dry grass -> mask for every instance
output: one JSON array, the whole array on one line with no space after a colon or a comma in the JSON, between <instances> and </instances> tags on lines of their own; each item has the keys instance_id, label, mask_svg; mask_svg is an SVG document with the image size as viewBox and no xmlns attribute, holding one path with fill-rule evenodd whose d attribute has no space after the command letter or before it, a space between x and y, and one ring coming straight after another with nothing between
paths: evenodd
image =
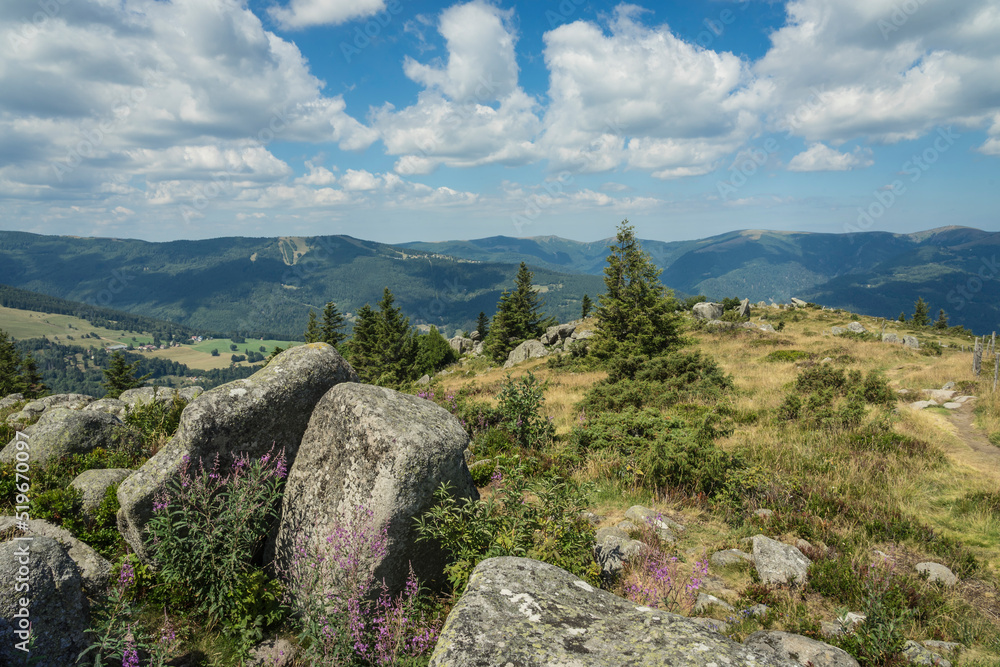
<instances>
[{"instance_id":1,"label":"dry grass","mask_svg":"<svg viewBox=\"0 0 1000 667\"><path fill-rule=\"evenodd\" d=\"M971 375L971 355L956 348L967 341L928 330L918 336L948 345L938 357L901 346L832 336L828 328L858 320L871 331L880 332L882 320L814 310L799 311L797 323L789 313L763 312L773 324L783 314L786 326L779 333L698 331L691 335L692 347L711 356L733 380L734 388L722 402L741 415L755 413L758 419L739 424L733 433L716 441L721 448L741 455L769 475L788 489L801 485L836 497L855 507L900 514L933 529L936 534L962 541L984 568L949 596L954 604L968 609L976 600L997 602L996 575L1000 568L1000 513L968 503L969 494L996 492L1000 485L1000 446L995 463L968 441L986 442L989 434L1000 432L1000 397ZM792 389L802 367L827 359L839 369L883 372L893 389L939 388L949 381L974 390L977 400L975 427L962 428L957 415L931 410L914 413L907 404L921 395L906 396L897 404L893 432L924 443L925 453L855 451L846 433L819 430L777 420L776 409ZM750 521L736 526L704 503L678 497L655 499L646 492L621 487L608 477L614 463L610 455L591 455L572 475L578 481L597 481L591 509L605 518L601 525L614 525L621 521L627 508L634 504L649 505L689 527L676 544L679 553L692 557L724 548L747 548L742 540L760 530ZM573 373L548 367L544 360L532 360L509 371L514 378L530 370L546 387L545 413L553 417L559 437L568 434L581 415L578 405L592 385L606 376L600 372ZM455 392L464 387L486 400L496 394L509 372L495 368L468 374L459 372L435 380L435 391ZM833 516L829 522L860 554L900 547L871 537L853 520ZM747 569L736 567L717 572L729 589L741 590L750 582ZM831 619L835 611L831 602L809 595L804 603L815 616ZM799 350L811 356L798 362L768 360L774 350ZM942 560L917 543L906 543L907 553L917 560ZM901 335L913 333L890 322L885 330ZM797 536L792 532L779 537L793 542ZM993 654L976 649L974 654L996 658ZM961 409L971 416L971 405ZM870 420L877 410L869 407Z\"/></svg>"}]
</instances>

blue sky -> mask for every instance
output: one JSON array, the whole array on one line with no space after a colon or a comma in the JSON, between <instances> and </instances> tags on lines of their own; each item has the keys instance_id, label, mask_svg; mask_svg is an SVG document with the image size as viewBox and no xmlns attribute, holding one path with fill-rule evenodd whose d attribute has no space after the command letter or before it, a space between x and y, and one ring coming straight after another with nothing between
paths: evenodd
<instances>
[{"instance_id":1,"label":"blue sky","mask_svg":"<svg viewBox=\"0 0 1000 667\"><path fill-rule=\"evenodd\" d=\"M0 228L45 233L163 240L228 236L343 234L387 242L549 234L589 241L608 237L626 216L644 238L687 239L750 228L827 232L876 231L908 232L955 224L1000 231L1000 0L700 0L633 4L576 0L438 2L409 0L9 0L0 5Z\"/></svg>"}]
</instances>

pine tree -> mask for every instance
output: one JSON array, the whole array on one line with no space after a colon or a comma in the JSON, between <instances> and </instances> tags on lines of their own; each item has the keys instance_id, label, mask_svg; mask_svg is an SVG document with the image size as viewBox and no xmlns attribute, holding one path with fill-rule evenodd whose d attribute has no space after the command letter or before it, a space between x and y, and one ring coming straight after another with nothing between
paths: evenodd
<instances>
[{"instance_id":1,"label":"pine tree","mask_svg":"<svg viewBox=\"0 0 1000 667\"><path fill-rule=\"evenodd\" d=\"M348 357L351 364L359 375L360 379L368 384L374 382L373 374L377 355L377 335L376 331L378 314L366 303L358 310L351 339L347 344Z\"/></svg>"},{"instance_id":2,"label":"pine tree","mask_svg":"<svg viewBox=\"0 0 1000 667\"><path fill-rule=\"evenodd\" d=\"M387 286L379 305L380 310L376 329L380 350L379 371L381 372L379 384L383 386L398 386L414 379L417 346L416 341L410 329L409 318L403 316L401 308L394 306L394 296Z\"/></svg>"},{"instance_id":3,"label":"pine tree","mask_svg":"<svg viewBox=\"0 0 1000 667\"><path fill-rule=\"evenodd\" d=\"M582 299L581 310L581 319L586 319L593 308L593 304L588 294L584 294Z\"/></svg>"},{"instance_id":4,"label":"pine tree","mask_svg":"<svg viewBox=\"0 0 1000 667\"><path fill-rule=\"evenodd\" d=\"M320 330L320 341L325 342L336 347L347 337L342 331L346 324L344 316L339 311L333 301L327 303L324 309L321 329Z\"/></svg>"},{"instance_id":5,"label":"pine tree","mask_svg":"<svg viewBox=\"0 0 1000 667\"><path fill-rule=\"evenodd\" d=\"M306 343L312 343L319 342L321 335L315 312L311 309L309 311L309 317L306 330L304 336Z\"/></svg>"},{"instance_id":6,"label":"pine tree","mask_svg":"<svg viewBox=\"0 0 1000 667\"><path fill-rule=\"evenodd\" d=\"M489 319L483 311L481 311L478 317L476 331L478 332L480 341L484 341L488 335L489 329Z\"/></svg>"},{"instance_id":7,"label":"pine tree","mask_svg":"<svg viewBox=\"0 0 1000 667\"><path fill-rule=\"evenodd\" d=\"M21 393L27 398L35 398L45 392L46 388L39 373L34 359L30 353L22 356L7 333L0 329L0 398L13 393Z\"/></svg>"},{"instance_id":8,"label":"pine tree","mask_svg":"<svg viewBox=\"0 0 1000 667\"><path fill-rule=\"evenodd\" d=\"M486 339L484 343L484 349L495 362L500 363L506 360L510 352L521 341L517 340L512 314L513 309L511 293L505 289L502 293Z\"/></svg>"},{"instance_id":9,"label":"pine tree","mask_svg":"<svg viewBox=\"0 0 1000 667\"><path fill-rule=\"evenodd\" d=\"M118 398L124 391L142 386L145 380L150 377L151 373L138 377L134 375L140 362L136 361L132 364L128 364L123 352L117 351L110 355L108 368L103 370L105 379L101 384L106 390L105 398Z\"/></svg>"},{"instance_id":10,"label":"pine tree","mask_svg":"<svg viewBox=\"0 0 1000 667\"><path fill-rule=\"evenodd\" d=\"M598 318L598 340L594 348L599 356L609 357L622 353L638 353L652 356L663 353L679 346L681 342L679 319L674 313L677 307L672 291L664 288L659 279L661 273L635 237L633 228L625 219L619 227L615 243L609 247L608 266L604 269L606 292L599 297Z\"/></svg>"},{"instance_id":11,"label":"pine tree","mask_svg":"<svg viewBox=\"0 0 1000 667\"><path fill-rule=\"evenodd\" d=\"M898 322L902 323L906 323L906 319L905 312L901 312L898 317Z\"/></svg>"},{"instance_id":12,"label":"pine tree","mask_svg":"<svg viewBox=\"0 0 1000 667\"><path fill-rule=\"evenodd\" d=\"M945 309L939 309L939 316L934 325L936 329L943 330L948 329L948 318L944 310Z\"/></svg>"},{"instance_id":13,"label":"pine tree","mask_svg":"<svg viewBox=\"0 0 1000 667\"><path fill-rule=\"evenodd\" d=\"M919 296L918 300L915 304L915 310L912 319L913 324L920 326L926 326L930 324L929 307L927 303Z\"/></svg>"},{"instance_id":14,"label":"pine tree","mask_svg":"<svg viewBox=\"0 0 1000 667\"><path fill-rule=\"evenodd\" d=\"M511 314L514 325L515 337L521 340L538 337L545 332L546 326L555 323L544 317L541 311L543 302L533 284L533 274L522 261L515 279L515 289L511 296L512 305Z\"/></svg>"}]
</instances>

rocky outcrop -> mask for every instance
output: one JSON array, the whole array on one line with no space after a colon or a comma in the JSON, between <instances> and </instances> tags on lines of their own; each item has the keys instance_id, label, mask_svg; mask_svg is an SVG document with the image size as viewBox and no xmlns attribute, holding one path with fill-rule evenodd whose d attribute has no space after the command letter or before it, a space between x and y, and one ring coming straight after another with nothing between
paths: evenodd
<instances>
[{"instance_id":1,"label":"rocky outcrop","mask_svg":"<svg viewBox=\"0 0 1000 667\"><path fill-rule=\"evenodd\" d=\"M460 335L457 335L448 340L449 346L460 355L469 352L473 351L475 342L470 338L464 337Z\"/></svg>"},{"instance_id":2,"label":"rocky outcrop","mask_svg":"<svg viewBox=\"0 0 1000 667\"><path fill-rule=\"evenodd\" d=\"M790 660L807 667L858 667L858 662L845 651L832 645L792 633L776 631L759 631L752 634L745 640L744 644L775 657Z\"/></svg>"},{"instance_id":3,"label":"rocky outcrop","mask_svg":"<svg viewBox=\"0 0 1000 667\"><path fill-rule=\"evenodd\" d=\"M30 433L28 441L31 461L34 466L68 455L87 453L99 447L109 447L123 424L116 416L102 412L55 408L46 410ZM0 452L0 461L13 461L17 452L16 437Z\"/></svg>"},{"instance_id":4,"label":"rocky outcrop","mask_svg":"<svg viewBox=\"0 0 1000 667\"><path fill-rule=\"evenodd\" d=\"M28 403L22 407L21 411L8 417L8 423L26 422L39 417L49 410L57 408L64 408L72 410L79 410L96 400L92 397L80 394L55 394Z\"/></svg>"},{"instance_id":5,"label":"rocky outcrop","mask_svg":"<svg viewBox=\"0 0 1000 667\"><path fill-rule=\"evenodd\" d=\"M147 386L124 391L118 399L123 402L130 408L134 408L141 404L147 404L155 401L168 406L172 405L175 396L189 403L204 392L203 388L199 386L186 387L178 390L166 387L159 387Z\"/></svg>"},{"instance_id":6,"label":"rocky outcrop","mask_svg":"<svg viewBox=\"0 0 1000 667\"><path fill-rule=\"evenodd\" d=\"M851 332L859 334L864 334L869 332L863 325L858 322L854 321L847 325L847 329Z\"/></svg>"},{"instance_id":7,"label":"rocky outcrop","mask_svg":"<svg viewBox=\"0 0 1000 667\"><path fill-rule=\"evenodd\" d=\"M796 547L773 540L762 535L753 536L753 556L755 567L762 583L767 584L783 584L794 583L801 585L805 583L808 568L811 563L810 559L803 555Z\"/></svg>"},{"instance_id":8,"label":"rocky outcrop","mask_svg":"<svg viewBox=\"0 0 1000 667\"><path fill-rule=\"evenodd\" d=\"M377 581L384 580L392 592L402 590L411 564L420 581L440 580L445 559L433 543L418 542L413 520L434 506L434 493L442 483L449 484L458 498L479 498L463 456L470 439L455 417L429 400L370 385L345 383L332 388L317 404L286 482L275 554L276 570L286 570L295 549L319 550L337 527L345 527L354 521L358 506L373 512L374 526L387 525L389 543L387 553L380 561L371 563Z\"/></svg>"},{"instance_id":9,"label":"rocky outcrop","mask_svg":"<svg viewBox=\"0 0 1000 667\"><path fill-rule=\"evenodd\" d=\"M24 401L24 396L20 393L14 393L6 396L2 399L0 399L0 410L5 410L12 407L21 402Z\"/></svg>"},{"instance_id":10,"label":"rocky outcrop","mask_svg":"<svg viewBox=\"0 0 1000 667\"><path fill-rule=\"evenodd\" d=\"M129 469L94 469L85 471L79 475L70 483L71 487L81 491L83 512L88 515L92 514L100 505L109 487L119 484L127 478L133 471Z\"/></svg>"},{"instance_id":11,"label":"rocky outcrop","mask_svg":"<svg viewBox=\"0 0 1000 667\"><path fill-rule=\"evenodd\" d=\"M217 387L201 395L188 405L182 414L177 432L167 445L124 481L118 489L119 503L118 526L123 536L140 557L147 558L143 535L144 527L151 516L153 496L180 468L185 457L195 461L212 458L218 454L225 466L241 451L258 458L273 448L284 451L289 465L293 462L315 404L328 390L338 383L357 380L357 374L332 346L325 343L311 343L287 349L250 377Z\"/></svg>"},{"instance_id":12,"label":"rocky outcrop","mask_svg":"<svg viewBox=\"0 0 1000 667\"><path fill-rule=\"evenodd\" d=\"M542 343L534 338L523 342L511 351L503 368L510 368L529 359L541 357L546 355L547 351Z\"/></svg>"},{"instance_id":13,"label":"rocky outcrop","mask_svg":"<svg viewBox=\"0 0 1000 667\"><path fill-rule=\"evenodd\" d=\"M796 308L808 307L808 302L805 301L798 298L790 298L790 304Z\"/></svg>"},{"instance_id":14,"label":"rocky outcrop","mask_svg":"<svg viewBox=\"0 0 1000 667\"><path fill-rule=\"evenodd\" d=\"M749 562L753 560L749 554L737 549L729 549L713 553L710 559L710 563L717 567L727 567Z\"/></svg>"},{"instance_id":15,"label":"rocky outcrop","mask_svg":"<svg viewBox=\"0 0 1000 667\"><path fill-rule=\"evenodd\" d=\"M127 404L118 399L110 398L103 398L92 403L83 408L84 411L96 411L111 414L121 419L127 414L129 407Z\"/></svg>"},{"instance_id":16,"label":"rocky outcrop","mask_svg":"<svg viewBox=\"0 0 1000 667\"><path fill-rule=\"evenodd\" d=\"M894 333L882 333L882 343L891 343L896 344L901 342L897 335Z\"/></svg>"},{"instance_id":17,"label":"rocky outcrop","mask_svg":"<svg viewBox=\"0 0 1000 667\"><path fill-rule=\"evenodd\" d=\"M27 628L29 620L34 641L31 652L35 667L63 667L76 664L78 655L91 643L85 633L89 624L89 608L78 569L59 542L48 537L29 534L30 540L16 540L0 543L0 586L6 593L0 597L0 663L10 665L25 664L26 653L16 646L28 639ZM17 583L28 584L23 595L15 594ZM29 600L30 608L20 607L22 596Z\"/></svg>"},{"instance_id":18,"label":"rocky outcrop","mask_svg":"<svg viewBox=\"0 0 1000 667\"><path fill-rule=\"evenodd\" d=\"M907 640L904 648L901 654L904 660L910 664L922 667L952 667L952 663L938 654L912 640Z\"/></svg>"},{"instance_id":19,"label":"rocky outcrop","mask_svg":"<svg viewBox=\"0 0 1000 667\"><path fill-rule=\"evenodd\" d=\"M433 667L508 667L545 667L556 665L579 667L649 667L665 665L751 667L798 667L793 662L761 654L749 647L741 645L688 618L639 605L592 586L558 567L524 558L504 557L484 560L473 571L464 594L449 614L429 664Z\"/></svg>"},{"instance_id":20,"label":"rocky outcrop","mask_svg":"<svg viewBox=\"0 0 1000 667\"><path fill-rule=\"evenodd\" d=\"M695 319L708 320L719 320L722 316L724 312L724 308L722 304L711 302L701 302L693 305L692 312Z\"/></svg>"},{"instance_id":21,"label":"rocky outcrop","mask_svg":"<svg viewBox=\"0 0 1000 667\"><path fill-rule=\"evenodd\" d=\"M903 337L903 345L908 348L913 349L919 349L920 347L919 340L914 336L907 335Z\"/></svg>"},{"instance_id":22,"label":"rocky outcrop","mask_svg":"<svg viewBox=\"0 0 1000 667\"><path fill-rule=\"evenodd\" d=\"M38 536L53 539L60 544L77 567L83 586L91 596L99 596L104 593L110 577L111 563L105 559L90 546L77 539L68 531L43 520L28 520L27 525L27 533L31 536ZM10 530L18 524L14 516L0 516L0 532Z\"/></svg>"},{"instance_id":23,"label":"rocky outcrop","mask_svg":"<svg viewBox=\"0 0 1000 667\"><path fill-rule=\"evenodd\" d=\"M744 318L749 318L751 314L751 309L750 302L748 298L744 298L741 302L738 309L738 313L739 317Z\"/></svg>"},{"instance_id":24,"label":"rocky outcrop","mask_svg":"<svg viewBox=\"0 0 1000 667\"><path fill-rule=\"evenodd\" d=\"M558 344L566 339L570 338L576 330L576 323L571 322L552 326L547 328L545 333L541 336L541 342L546 345Z\"/></svg>"}]
</instances>

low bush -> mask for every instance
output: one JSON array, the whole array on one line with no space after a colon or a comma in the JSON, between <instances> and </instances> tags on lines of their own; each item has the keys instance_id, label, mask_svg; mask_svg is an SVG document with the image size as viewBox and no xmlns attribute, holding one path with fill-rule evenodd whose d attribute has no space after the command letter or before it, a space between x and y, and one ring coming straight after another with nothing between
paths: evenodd
<instances>
[{"instance_id":1,"label":"low bush","mask_svg":"<svg viewBox=\"0 0 1000 667\"><path fill-rule=\"evenodd\" d=\"M739 459L714 446L707 438L700 437L683 421L665 417L655 410L648 408L643 410L628 409L620 413L604 412L574 428L571 440L584 455L588 452L604 452L612 455L617 463L613 466L616 476L632 485L652 490L672 488L691 494L704 494L711 497L723 490L730 471L744 466Z\"/></svg>"},{"instance_id":2,"label":"low bush","mask_svg":"<svg viewBox=\"0 0 1000 667\"><path fill-rule=\"evenodd\" d=\"M422 612L420 586L411 569L404 591L394 597L375 581L373 564L382 560L389 548L387 525L375 525L373 511L358 506L351 517L336 527L327 539L309 547L305 536L299 536L288 569L280 573L292 593L287 599L296 616L304 658L308 664L333 665L383 665L402 666L427 664L422 658L434 647L441 621Z\"/></svg>"},{"instance_id":3,"label":"low bush","mask_svg":"<svg viewBox=\"0 0 1000 667\"><path fill-rule=\"evenodd\" d=\"M146 541L164 584L188 590L197 613L205 614L212 623L221 623L225 634L239 639L244 651L261 639L265 627L283 617L277 604L261 606L258 602L263 592L276 590L274 582L267 581L252 562L277 517L286 469L284 455L270 452L258 459L251 459L244 454L236 457L229 470L222 470L217 456L211 468L185 457L179 473L155 497L152 517L147 526Z\"/></svg>"},{"instance_id":4,"label":"low bush","mask_svg":"<svg viewBox=\"0 0 1000 667\"><path fill-rule=\"evenodd\" d=\"M798 350L775 350L764 357L764 360L770 362L795 362L804 359L811 358L813 355L807 352Z\"/></svg>"},{"instance_id":5,"label":"low bush","mask_svg":"<svg viewBox=\"0 0 1000 667\"><path fill-rule=\"evenodd\" d=\"M585 488L571 481L555 477L530 482L520 465L499 468L494 478L496 491L485 500L455 499L447 486L442 485L435 494L436 505L417 521L420 540L436 541L450 556L445 570L454 593L461 594L472 571L481 560L498 556L522 556L547 562L567 570L594 584L599 582L600 567L593 561L592 550L594 533L591 524L580 515L586 507Z\"/></svg>"}]
</instances>

